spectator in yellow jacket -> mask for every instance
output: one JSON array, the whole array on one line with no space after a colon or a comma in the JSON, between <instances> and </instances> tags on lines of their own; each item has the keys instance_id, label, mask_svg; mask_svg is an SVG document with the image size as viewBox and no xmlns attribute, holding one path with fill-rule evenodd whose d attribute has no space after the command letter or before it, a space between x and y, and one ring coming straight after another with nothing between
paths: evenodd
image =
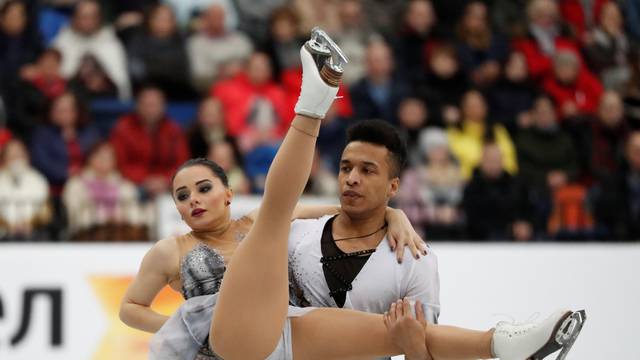
<instances>
[{"instance_id":1,"label":"spectator in yellow jacket","mask_svg":"<svg viewBox=\"0 0 640 360\"><path fill-rule=\"evenodd\" d=\"M459 161L464 179L469 180L474 170L480 162L483 146L487 141L496 142L503 156L503 167L509 174L514 175L517 173L517 161L515 148L507 130L500 124L490 124L487 119L488 108L484 97L478 90L470 90L463 97L461 103L461 116L459 126L451 125L447 133L452 152Z\"/></svg>"}]
</instances>

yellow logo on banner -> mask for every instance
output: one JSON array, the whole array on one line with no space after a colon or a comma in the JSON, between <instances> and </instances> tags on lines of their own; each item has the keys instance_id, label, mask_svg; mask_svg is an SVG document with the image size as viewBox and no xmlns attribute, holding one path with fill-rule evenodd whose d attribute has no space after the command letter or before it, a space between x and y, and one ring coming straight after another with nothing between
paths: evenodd
<instances>
[{"instance_id":1,"label":"yellow logo on banner","mask_svg":"<svg viewBox=\"0 0 640 360\"><path fill-rule=\"evenodd\" d=\"M148 358L148 350L151 334L128 327L119 318L119 311L121 300L134 277L92 276L89 281L98 299L102 305L107 319L108 328L94 355L92 360L110 360L115 359L142 360ZM169 315L175 311L183 301L182 296L167 286L158 295L154 300L153 309L159 313Z\"/></svg>"}]
</instances>

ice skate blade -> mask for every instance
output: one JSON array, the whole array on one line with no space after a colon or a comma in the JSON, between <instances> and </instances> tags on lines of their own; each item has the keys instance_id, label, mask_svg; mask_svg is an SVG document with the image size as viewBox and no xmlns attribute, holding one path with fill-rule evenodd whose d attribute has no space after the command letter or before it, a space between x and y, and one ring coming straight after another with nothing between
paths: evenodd
<instances>
[{"instance_id":1,"label":"ice skate blade","mask_svg":"<svg viewBox=\"0 0 640 360\"><path fill-rule=\"evenodd\" d=\"M558 321L550 339L542 348L528 359L526 360L542 360L549 355L559 350L561 350L555 360L564 360L574 343L581 330L586 319L586 312L583 310L573 312L568 312Z\"/></svg>"},{"instance_id":2,"label":"ice skate blade","mask_svg":"<svg viewBox=\"0 0 640 360\"><path fill-rule=\"evenodd\" d=\"M581 331L585 321L586 321L586 313L584 309L579 311L575 312L568 318L565 321L561 327L561 331L556 336L556 341L562 344L562 349L555 360L564 360L566 356L572 347L574 343Z\"/></svg>"}]
</instances>

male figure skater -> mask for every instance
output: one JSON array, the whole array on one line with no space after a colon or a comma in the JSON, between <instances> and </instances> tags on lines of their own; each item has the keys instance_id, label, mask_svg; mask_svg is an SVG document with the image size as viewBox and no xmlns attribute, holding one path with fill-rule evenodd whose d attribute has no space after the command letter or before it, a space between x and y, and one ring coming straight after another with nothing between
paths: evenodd
<instances>
[{"instance_id":1,"label":"male figure skater","mask_svg":"<svg viewBox=\"0 0 640 360\"><path fill-rule=\"evenodd\" d=\"M417 260L409 251L405 251L404 256L397 259L395 252L389 250L385 236L385 211L390 200L398 191L400 173L406 161L406 145L395 128L384 121L372 120L358 123L348 130L347 143L341 158L338 178L340 190L340 208L337 215L308 220L296 220L292 224L289 240L290 292L291 301L295 306L340 307L382 314L398 299L420 300L425 306L426 319L432 323L437 323L439 312L439 281L436 256L431 252Z\"/></svg>"}]
</instances>

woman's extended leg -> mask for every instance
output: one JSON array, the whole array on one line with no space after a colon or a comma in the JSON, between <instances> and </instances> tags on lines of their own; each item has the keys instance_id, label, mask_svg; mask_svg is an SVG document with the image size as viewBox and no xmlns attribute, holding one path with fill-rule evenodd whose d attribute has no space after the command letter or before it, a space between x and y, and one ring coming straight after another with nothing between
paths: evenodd
<instances>
[{"instance_id":1,"label":"woman's extended leg","mask_svg":"<svg viewBox=\"0 0 640 360\"><path fill-rule=\"evenodd\" d=\"M292 319L292 346L295 359L357 359L393 355L405 351L408 359L426 359L449 360L484 359L498 357L503 360L542 359L554 352L561 350L559 359L566 356L580 332L586 318L583 310L574 312L567 310L558 310L540 322L515 324L502 322L497 324L495 330L477 331L450 326L436 325L427 325L421 304L416 304L414 317L409 300L404 300L392 305L388 313L383 316L342 309L317 309L302 317Z\"/></svg>"},{"instance_id":2,"label":"woman's extended leg","mask_svg":"<svg viewBox=\"0 0 640 360\"><path fill-rule=\"evenodd\" d=\"M381 315L341 309L324 308L315 310L303 316L292 318L292 335L294 359L369 359L383 356L396 355L403 352L392 342ZM491 358L491 342L493 331L476 331L449 326L435 325L428 325L427 330L426 343L430 353L437 360L445 359L454 360L477 359L486 359Z\"/></svg>"},{"instance_id":3,"label":"woman's extended leg","mask_svg":"<svg viewBox=\"0 0 640 360\"><path fill-rule=\"evenodd\" d=\"M213 350L226 359L264 359L271 353L279 341L286 317L288 304L288 270L287 245L292 213L309 177L320 120L297 114L268 172L263 200L254 225L236 251L224 276L212 321L210 339ZM299 114L313 114L320 118L324 116L335 96L337 89L324 83L310 54L303 48L301 52L303 67L303 83L300 98L295 110Z\"/></svg>"},{"instance_id":4,"label":"woman's extended leg","mask_svg":"<svg viewBox=\"0 0 640 360\"><path fill-rule=\"evenodd\" d=\"M315 138L301 132L318 134L320 121L298 116L293 123L296 129L290 129L283 142L271 166L266 181L264 197L254 224L246 237L236 250L225 274L214 313L211 332L214 350L226 359L264 359L273 351L281 335L288 308L288 269L287 246L291 217L294 208L309 176L315 144Z\"/></svg>"}]
</instances>

